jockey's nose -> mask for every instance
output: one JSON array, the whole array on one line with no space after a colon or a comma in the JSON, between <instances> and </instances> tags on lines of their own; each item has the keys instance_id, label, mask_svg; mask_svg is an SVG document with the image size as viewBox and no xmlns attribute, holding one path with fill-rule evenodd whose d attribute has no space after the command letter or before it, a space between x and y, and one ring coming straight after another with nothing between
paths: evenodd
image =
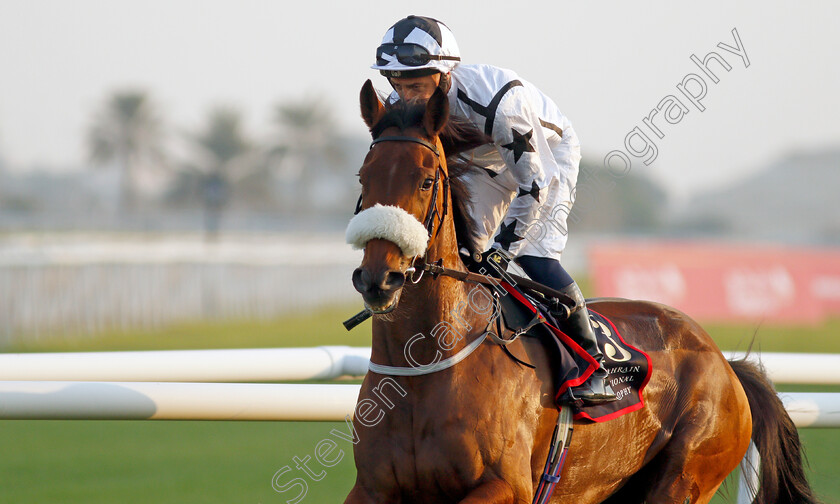
<instances>
[{"instance_id":1,"label":"jockey's nose","mask_svg":"<svg viewBox=\"0 0 840 504\"><path fill-rule=\"evenodd\" d=\"M358 292L365 294L390 293L399 289L405 284L405 275L399 271L389 270L383 270L373 273L364 268L358 268L353 272L352 279L353 285Z\"/></svg>"}]
</instances>

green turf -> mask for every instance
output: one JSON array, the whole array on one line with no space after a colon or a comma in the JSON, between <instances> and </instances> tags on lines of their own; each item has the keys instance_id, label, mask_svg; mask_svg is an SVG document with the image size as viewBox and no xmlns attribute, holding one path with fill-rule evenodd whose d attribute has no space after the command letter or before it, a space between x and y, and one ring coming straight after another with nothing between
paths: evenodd
<instances>
[{"instance_id":1,"label":"green turf","mask_svg":"<svg viewBox=\"0 0 840 504\"><path fill-rule=\"evenodd\" d=\"M331 429L346 430L344 423L88 421L0 421L0 503L196 503L283 503L294 499L301 487L280 494L272 488L272 476L287 465L292 469L276 479L279 486L301 477L309 486L302 503L342 502L354 479L351 444L332 435ZM116 333L76 342L47 338L5 351L52 351L297 346L310 346L326 344L369 345L370 322L348 334L339 323L357 311L355 304L268 322L232 322L217 324L185 324L158 331ZM818 492L832 502L840 499L840 429L814 430L800 430L812 466L809 476ZM840 352L840 320L833 320L819 327L793 328L760 327L756 345L767 351ZM316 445L324 439L334 439L344 457L337 466L325 468L311 459L307 464L321 481L315 481L296 468L294 458L313 457ZM724 349L746 349L756 329L750 326L707 325L707 329ZM785 387L785 390L818 390L815 386ZM732 485L730 490L731 502L738 490Z\"/></svg>"},{"instance_id":2,"label":"green turf","mask_svg":"<svg viewBox=\"0 0 840 504\"><path fill-rule=\"evenodd\" d=\"M315 445L322 439L332 439L330 429L347 429L343 424L306 422L295 423L253 422L27 421L0 421L0 502L7 503L177 503L282 503L298 494L297 489L281 495L272 489L272 476L282 468L288 465L293 470L278 477L278 487L301 475L309 481L305 503L339 502L353 484L352 443L338 439L338 450L332 455L344 457L337 466L325 470L314 460L307 464L317 473L324 472L321 482L312 481L295 467L294 456L302 460L314 456Z\"/></svg>"},{"instance_id":3,"label":"green turf","mask_svg":"<svg viewBox=\"0 0 840 504\"><path fill-rule=\"evenodd\" d=\"M738 324L728 325L707 323L702 326L711 335L721 349L745 351L752 345L752 351L788 352L840 353L840 318L829 320L822 324L811 326L791 326L764 324Z\"/></svg>"}]
</instances>

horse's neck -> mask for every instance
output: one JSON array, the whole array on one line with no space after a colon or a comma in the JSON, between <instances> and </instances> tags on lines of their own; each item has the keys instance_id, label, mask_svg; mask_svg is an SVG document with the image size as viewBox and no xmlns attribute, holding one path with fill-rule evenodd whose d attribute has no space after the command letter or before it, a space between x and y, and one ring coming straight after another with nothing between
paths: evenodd
<instances>
[{"instance_id":1,"label":"horse's neck","mask_svg":"<svg viewBox=\"0 0 840 504\"><path fill-rule=\"evenodd\" d=\"M390 314L375 318L373 326L372 360L377 363L399 366L427 364L436 358L444 359L457 353L484 331L489 319L487 305L490 300L486 290L476 284L470 284L444 276L433 278L426 274L418 284L407 282L396 310ZM430 262L441 259L446 268L465 269L457 250L454 225L450 217L444 221L438 235L433 239L425 259ZM415 362L409 361L408 352ZM448 215L452 215L450 207Z\"/></svg>"},{"instance_id":2,"label":"horse's neck","mask_svg":"<svg viewBox=\"0 0 840 504\"><path fill-rule=\"evenodd\" d=\"M472 309L467 284L448 277L428 278L415 285L406 286L398 308L391 314L374 320L373 329L372 361L391 366L413 366L424 365L453 356L482 333L487 325L489 317Z\"/></svg>"}]
</instances>

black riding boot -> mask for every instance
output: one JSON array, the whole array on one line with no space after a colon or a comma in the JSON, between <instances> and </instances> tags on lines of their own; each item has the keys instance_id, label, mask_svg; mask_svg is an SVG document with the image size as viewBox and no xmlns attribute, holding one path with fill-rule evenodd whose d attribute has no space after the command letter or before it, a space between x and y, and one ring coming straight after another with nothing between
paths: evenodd
<instances>
[{"instance_id":1,"label":"black riding boot","mask_svg":"<svg viewBox=\"0 0 840 504\"><path fill-rule=\"evenodd\" d=\"M607 381L608 374L603 365L603 355L598 347L595 334L590 322L588 309L586 307L585 300L577 284L573 282L568 286L559 290L574 300L581 308L574 312L563 325L570 330L570 336L599 363L599 366L585 383L573 389L574 396L589 404L597 404L612 401L616 399L615 393Z\"/></svg>"}]
</instances>

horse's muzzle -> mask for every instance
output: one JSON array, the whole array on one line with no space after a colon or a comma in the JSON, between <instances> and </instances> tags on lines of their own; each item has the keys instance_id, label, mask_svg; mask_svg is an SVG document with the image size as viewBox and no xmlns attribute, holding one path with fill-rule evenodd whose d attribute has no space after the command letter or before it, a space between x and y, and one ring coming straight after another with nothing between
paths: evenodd
<instances>
[{"instance_id":1,"label":"horse's muzzle","mask_svg":"<svg viewBox=\"0 0 840 504\"><path fill-rule=\"evenodd\" d=\"M394 308L397 304L399 292L404 285L406 279L405 274L399 271L385 269L373 272L361 266L353 272L352 281L355 289L362 294L365 303L373 313L386 313Z\"/></svg>"}]
</instances>

